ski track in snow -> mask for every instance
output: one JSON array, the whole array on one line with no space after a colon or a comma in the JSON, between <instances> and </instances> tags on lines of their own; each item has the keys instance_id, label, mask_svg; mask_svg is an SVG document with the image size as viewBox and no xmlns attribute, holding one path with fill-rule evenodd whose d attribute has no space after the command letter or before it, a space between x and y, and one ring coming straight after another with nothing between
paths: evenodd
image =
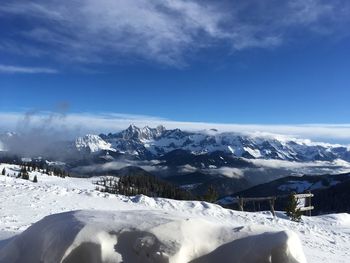
<instances>
[{"instance_id":1,"label":"ski track in snow","mask_svg":"<svg viewBox=\"0 0 350 263\"><path fill-rule=\"evenodd\" d=\"M180 201L142 196L128 197L98 192L92 182L95 178L84 179L80 178L61 178L47 175L36 172L30 172L30 181L37 174L38 183L0 175L0 247L5 243L7 238L20 233L36 222L48 215L68 211L85 209L92 210L108 210L112 211L125 210L141 210L147 209L174 212L180 215L203 219L214 222L219 222L234 227L257 225L272 227L277 230L293 230L300 237L307 260L312 263L329 262L349 262L350 256L350 214L336 214L312 217L303 217L303 222L295 223L285 218L282 212L278 212L276 219L268 212L255 213L232 211L210 203L195 201ZM14 175L20 171L16 165L0 164L0 173L5 166L9 175Z\"/></svg>"}]
</instances>

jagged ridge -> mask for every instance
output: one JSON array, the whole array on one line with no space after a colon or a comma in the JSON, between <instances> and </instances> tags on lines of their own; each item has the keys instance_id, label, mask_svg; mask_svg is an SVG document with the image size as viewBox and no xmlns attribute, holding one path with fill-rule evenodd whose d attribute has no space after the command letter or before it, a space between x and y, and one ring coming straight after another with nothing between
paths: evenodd
<instances>
[{"instance_id":1,"label":"jagged ridge","mask_svg":"<svg viewBox=\"0 0 350 263\"><path fill-rule=\"evenodd\" d=\"M245 135L230 132L222 133L213 130L200 132L189 132L178 129L168 130L161 126L154 128L147 127L139 128L134 125L130 125L127 129L117 133L112 134L88 135L77 139L75 143L76 149L80 151L88 149L91 153L106 150L129 154L142 158L149 157L158 158L163 155L172 151L180 149L190 152L197 155L210 153L220 151L235 157L243 157L253 159L272 159L304 162L305 161L332 161L338 159L350 161L350 153L346 146L319 143L314 143L307 140L290 139L274 137L268 137Z\"/></svg>"}]
</instances>

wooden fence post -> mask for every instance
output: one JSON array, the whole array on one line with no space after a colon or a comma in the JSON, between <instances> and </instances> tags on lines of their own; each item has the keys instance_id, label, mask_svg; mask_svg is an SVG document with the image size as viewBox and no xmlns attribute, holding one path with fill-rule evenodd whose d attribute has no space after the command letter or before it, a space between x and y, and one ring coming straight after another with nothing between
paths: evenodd
<instances>
[{"instance_id":1,"label":"wooden fence post","mask_svg":"<svg viewBox=\"0 0 350 263\"><path fill-rule=\"evenodd\" d=\"M276 216L274 208L275 200L275 198L273 198L269 200L270 208L271 212L275 218L275 216Z\"/></svg>"},{"instance_id":2,"label":"wooden fence post","mask_svg":"<svg viewBox=\"0 0 350 263\"><path fill-rule=\"evenodd\" d=\"M238 203L240 211L244 211L244 201L242 197L239 197L239 202Z\"/></svg>"},{"instance_id":3,"label":"wooden fence post","mask_svg":"<svg viewBox=\"0 0 350 263\"><path fill-rule=\"evenodd\" d=\"M311 200L312 196L311 198L311 191L306 192L309 194L310 194L310 196L306 198L305 206L310 207L312 206ZM312 210L311 209L307 211L308 216L312 216L311 215Z\"/></svg>"}]
</instances>

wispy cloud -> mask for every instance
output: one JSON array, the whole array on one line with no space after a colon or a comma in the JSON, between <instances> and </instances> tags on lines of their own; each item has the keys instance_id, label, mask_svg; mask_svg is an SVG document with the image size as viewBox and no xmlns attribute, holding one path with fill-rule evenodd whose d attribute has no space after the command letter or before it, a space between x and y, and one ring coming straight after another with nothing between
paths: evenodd
<instances>
[{"instance_id":1,"label":"wispy cloud","mask_svg":"<svg viewBox=\"0 0 350 263\"><path fill-rule=\"evenodd\" d=\"M44 130L57 136L71 136L82 135L88 133L101 133L116 132L126 128L132 123L140 127L148 126L155 127L159 125L163 125L169 129L179 128L184 130L191 131L205 130L208 132L214 128L221 132L234 132L256 136L279 136L286 139L291 138L307 139L329 143L335 143L350 144L350 124L308 124L290 125L286 124L282 125L244 124L214 123L194 122L185 122L177 121L151 116L114 113L110 114L106 113L101 114L79 113L71 113L67 114L44 112L39 112L27 114L16 112L0 112L1 126L1 130L19 131L31 129L43 131Z\"/></svg>"},{"instance_id":2,"label":"wispy cloud","mask_svg":"<svg viewBox=\"0 0 350 263\"><path fill-rule=\"evenodd\" d=\"M26 67L16 66L4 65L0 64L0 73L13 73L32 74L37 74L41 73L48 74L53 74L58 73L58 71L54 69L50 68L32 67Z\"/></svg>"},{"instance_id":3,"label":"wispy cloud","mask_svg":"<svg viewBox=\"0 0 350 263\"><path fill-rule=\"evenodd\" d=\"M35 56L49 56L61 61L80 63L109 63L114 64L145 60L180 67L186 65L188 58L194 55L199 49L211 47L222 42L236 50L251 48L272 48L289 41L292 37L293 28L310 31L316 34L328 34L339 33L339 28L344 32L349 19L350 7L346 0L323 1L319 0L262 1L258 0L209 1L187 0L82 0L71 1L35 0L30 2L23 0L13 0L0 6L0 21L15 17L27 25L18 28L11 34L2 34L0 44L0 50L20 53Z\"/></svg>"}]
</instances>

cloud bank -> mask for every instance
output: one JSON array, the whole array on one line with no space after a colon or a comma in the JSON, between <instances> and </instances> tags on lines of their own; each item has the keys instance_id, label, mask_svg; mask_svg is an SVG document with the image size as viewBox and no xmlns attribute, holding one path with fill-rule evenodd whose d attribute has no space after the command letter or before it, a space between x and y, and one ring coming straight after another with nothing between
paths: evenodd
<instances>
[{"instance_id":1,"label":"cloud bank","mask_svg":"<svg viewBox=\"0 0 350 263\"><path fill-rule=\"evenodd\" d=\"M13 112L0 112L0 118L1 122L0 131L12 131L23 132L34 131L35 135L46 134L50 134L58 138L63 138L72 137L89 133L103 133L116 132L126 128L131 124L141 127L147 126L154 127L162 125L169 129L178 128L189 131L196 131L211 132L210 129L216 129L220 132L234 132L254 135L259 136L279 136L283 138L291 137L333 143L350 144L350 124L300 124L290 125L286 124L282 125L246 124L213 123L195 122L185 122L177 121L151 116L110 113L93 114L85 113L71 113L33 112L26 113Z\"/></svg>"},{"instance_id":2,"label":"cloud bank","mask_svg":"<svg viewBox=\"0 0 350 263\"><path fill-rule=\"evenodd\" d=\"M37 74L41 73L48 74L54 74L59 72L55 69L48 68L32 67L22 67L18 66L4 65L0 64L0 73L14 73L33 74Z\"/></svg>"},{"instance_id":3,"label":"cloud bank","mask_svg":"<svg viewBox=\"0 0 350 263\"><path fill-rule=\"evenodd\" d=\"M228 53L249 48L273 48L289 42L306 40L300 37L300 32L305 32L305 35L340 36L349 34L346 25L349 21L350 5L347 0L290 0L286 1L234 0L230 1L182 0L79 0L70 1L49 0L13 0L0 4L0 21L5 27L15 18L19 26L13 30L2 30L0 34L0 51L25 56L54 58L54 60L67 63L100 63L107 64L132 63L136 61L150 61L169 66L182 67L201 49L228 46Z\"/></svg>"}]
</instances>

